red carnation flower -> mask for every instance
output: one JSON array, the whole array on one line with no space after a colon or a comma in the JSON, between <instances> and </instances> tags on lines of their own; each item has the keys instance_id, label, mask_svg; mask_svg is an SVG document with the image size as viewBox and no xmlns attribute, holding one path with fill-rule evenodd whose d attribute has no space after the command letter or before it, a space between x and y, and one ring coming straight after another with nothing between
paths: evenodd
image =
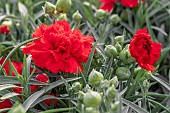
<instances>
[{"instance_id":1,"label":"red carnation flower","mask_svg":"<svg viewBox=\"0 0 170 113\"><path fill-rule=\"evenodd\" d=\"M35 78L36 80L41 82L48 83L49 79L47 75L45 74L38 74ZM36 90L40 87L36 85L32 85L31 88L31 92L37 91Z\"/></svg>"},{"instance_id":2,"label":"red carnation flower","mask_svg":"<svg viewBox=\"0 0 170 113\"><path fill-rule=\"evenodd\" d=\"M40 67L48 70L54 73L57 73L61 71L63 72L76 73L78 68L82 72L82 68L81 63L85 63L87 60L92 48L92 44L94 41L92 36L83 36L80 30L71 30L71 29L68 22L64 21L58 21L53 24L49 26L43 24L38 28L35 31L32 36L35 38L39 38L33 42L27 44L25 48L23 48L23 53L26 54L30 54L32 55L32 59L36 65Z\"/></svg>"},{"instance_id":3,"label":"red carnation flower","mask_svg":"<svg viewBox=\"0 0 170 113\"><path fill-rule=\"evenodd\" d=\"M99 0L104 3L100 6L100 9L107 10L109 13L111 11L114 6L114 3L118 0Z\"/></svg>"},{"instance_id":4,"label":"red carnation flower","mask_svg":"<svg viewBox=\"0 0 170 113\"><path fill-rule=\"evenodd\" d=\"M13 107L12 106L12 105L11 101L8 99L4 99L6 100L0 101L0 109L9 108Z\"/></svg>"},{"instance_id":5,"label":"red carnation flower","mask_svg":"<svg viewBox=\"0 0 170 113\"><path fill-rule=\"evenodd\" d=\"M49 79L47 75L45 74L38 74L35 78L36 80L42 82L47 83ZM21 75L22 73L23 63L21 62L12 62L12 63L16 69L19 74ZM5 72L8 77L9 75L9 62L6 62L5 66L4 67ZM12 88L12 90L16 93L17 93L21 94L22 92L22 88ZM33 92L39 88L39 86L33 85L35 86L31 86L31 92ZM0 64L2 64L4 62L5 58L3 58L0 60ZM31 66L30 70L32 73L33 68ZM17 76L13 73L15 72L12 72L12 76ZM16 85L21 87L21 84L16 84ZM37 69L36 72L38 71Z\"/></svg>"},{"instance_id":6,"label":"red carnation flower","mask_svg":"<svg viewBox=\"0 0 170 113\"><path fill-rule=\"evenodd\" d=\"M150 34L148 34L147 29L139 29L133 37L130 43L130 45L129 49L130 49L131 56L135 58L139 65L141 67L147 70L154 71L155 69L155 67L153 66L155 62L159 59L161 51L161 44L160 44L156 42L152 42L150 38Z\"/></svg>"},{"instance_id":7,"label":"red carnation flower","mask_svg":"<svg viewBox=\"0 0 170 113\"><path fill-rule=\"evenodd\" d=\"M132 8L138 6L139 0L120 0L120 1L123 6ZM140 0L143 2L144 2L144 0Z\"/></svg>"},{"instance_id":8,"label":"red carnation flower","mask_svg":"<svg viewBox=\"0 0 170 113\"><path fill-rule=\"evenodd\" d=\"M47 105L50 106L52 103L53 102L55 107L57 107L58 101L57 99L47 99L43 102ZM50 95L53 96L55 96L52 92ZM56 97L57 97L58 96L56 96Z\"/></svg>"},{"instance_id":9,"label":"red carnation flower","mask_svg":"<svg viewBox=\"0 0 170 113\"><path fill-rule=\"evenodd\" d=\"M12 62L12 63L16 69L19 74L21 75L22 73L22 69L23 65L22 62ZM4 66L5 72L8 77L10 73L9 66L10 66L8 60ZM2 64L4 62L5 58L3 58L0 60L0 64ZM13 70L12 72L12 76L16 76Z\"/></svg>"},{"instance_id":10,"label":"red carnation flower","mask_svg":"<svg viewBox=\"0 0 170 113\"><path fill-rule=\"evenodd\" d=\"M10 33L10 31L8 27L9 26L0 26L0 33L5 34L6 34L6 35Z\"/></svg>"},{"instance_id":11,"label":"red carnation flower","mask_svg":"<svg viewBox=\"0 0 170 113\"><path fill-rule=\"evenodd\" d=\"M121 3L123 6L132 8L136 6L138 6L138 0L121 0Z\"/></svg>"}]
</instances>

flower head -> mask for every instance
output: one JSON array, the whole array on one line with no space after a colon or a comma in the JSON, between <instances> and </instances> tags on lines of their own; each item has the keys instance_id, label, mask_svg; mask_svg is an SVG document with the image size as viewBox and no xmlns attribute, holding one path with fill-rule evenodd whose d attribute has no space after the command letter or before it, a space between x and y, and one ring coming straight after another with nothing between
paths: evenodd
<instances>
[{"instance_id":1,"label":"flower head","mask_svg":"<svg viewBox=\"0 0 170 113\"><path fill-rule=\"evenodd\" d=\"M132 8L136 6L138 6L138 0L122 0L120 1L123 6Z\"/></svg>"},{"instance_id":2,"label":"flower head","mask_svg":"<svg viewBox=\"0 0 170 113\"><path fill-rule=\"evenodd\" d=\"M111 11L114 6L114 3L118 0L99 0L103 3L100 8L100 9L107 10L109 13Z\"/></svg>"},{"instance_id":3,"label":"flower head","mask_svg":"<svg viewBox=\"0 0 170 113\"><path fill-rule=\"evenodd\" d=\"M12 63L16 69L19 75L20 74L21 76L22 72L22 68L23 66L22 62L12 62ZM10 74L10 72L9 67L10 69L9 65L10 67L8 60L4 66L4 69L7 76L11 75ZM0 60L0 64L2 64L4 62L5 58L3 58ZM16 76L14 72L12 70L12 76Z\"/></svg>"},{"instance_id":4,"label":"flower head","mask_svg":"<svg viewBox=\"0 0 170 113\"><path fill-rule=\"evenodd\" d=\"M35 38L39 38L33 42L27 44L25 48L23 48L23 53L26 54L30 54L32 55L32 59L36 65L40 67L48 70L54 73L57 73L61 71L63 72L76 73L79 69L81 72L82 68L81 63L85 63L87 60L92 48L92 44L94 41L92 36L83 36L80 30L71 30L69 23L63 20L64 21L57 21L53 24L49 26L43 24L43 25L36 29L32 36Z\"/></svg>"},{"instance_id":5,"label":"flower head","mask_svg":"<svg viewBox=\"0 0 170 113\"><path fill-rule=\"evenodd\" d=\"M44 103L49 106L51 106L52 103L54 103L54 106L57 107L58 101L57 99L46 99L45 101L44 99ZM58 97L56 96L52 93L49 94L52 96Z\"/></svg>"},{"instance_id":6,"label":"flower head","mask_svg":"<svg viewBox=\"0 0 170 113\"><path fill-rule=\"evenodd\" d=\"M4 99L6 100L0 101L0 109L9 108L13 107L12 106L12 105L11 101L8 99Z\"/></svg>"},{"instance_id":7,"label":"flower head","mask_svg":"<svg viewBox=\"0 0 170 113\"><path fill-rule=\"evenodd\" d=\"M6 34L6 35L10 33L10 31L8 27L9 26L0 26L0 33L5 34Z\"/></svg>"},{"instance_id":8,"label":"flower head","mask_svg":"<svg viewBox=\"0 0 170 113\"><path fill-rule=\"evenodd\" d=\"M153 66L155 62L159 59L161 51L162 46L160 46L162 45L156 42L152 42L150 38L150 34L148 34L147 29L139 29L133 37L130 43L130 45L129 49L130 49L131 56L135 58L139 65L141 67L147 70L154 71L155 69L155 67Z\"/></svg>"}]
</instances>

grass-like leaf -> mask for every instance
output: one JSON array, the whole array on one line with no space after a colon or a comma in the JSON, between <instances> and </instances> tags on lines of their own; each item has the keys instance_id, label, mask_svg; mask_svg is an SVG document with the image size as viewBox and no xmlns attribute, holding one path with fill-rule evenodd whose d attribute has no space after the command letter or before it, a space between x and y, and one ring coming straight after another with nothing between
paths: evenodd
<instances>
[{"instance_id":1,"label":"grass-like leaf","mask_svg":"<svg viewBox=\"0 0 170 113\"><path fill-rule=\"evenodd\" d=\"M170 84L169 84L163 80L155 76L154 77L151 73L151 77L161 84L162 85L167 89L170 91Z\"/></svg>"},{"instance_id":2,"label":"grass-like leaf","mask_svg":"<svg viewBox=\"0 0 170 113\"><path fill-rule=\"evenodd\" d=\"M136 113L148 113L146 110L138 106L132 102L128 101L129 100L122 99L122 102L127 105L129 106L136 111L138 112Z\"/></svg>"},{"instance_id":3,"label":"grass-like leaf","mask_svg":"<svg viewBox=\"0 0 170 113\"><path fill-rule=\"evenodd\" d=\"M36 92L29 97L23 104L25 111L27 111L37 99L45 93L54 88L64 83L64 81L63 80L59 80L57 81L50 84L48 84L50 85L45 87L41 90ZM66 82L76 81L75 80L81 79L79 78L69 78L64 80L66 80Z\"/></svg>"},{"instance_id":4,"label":"grass-like leaf","mask_svg":"<svg viewBox=\"0 0 170 113\"><path fill-rule=\"evenodd\" d=\"M52 109L41 112L39 113L52 113L65 112L70 110L74 110L76 108L73 107L71 108L64 108Z\"/></svg>"}]
</instances>

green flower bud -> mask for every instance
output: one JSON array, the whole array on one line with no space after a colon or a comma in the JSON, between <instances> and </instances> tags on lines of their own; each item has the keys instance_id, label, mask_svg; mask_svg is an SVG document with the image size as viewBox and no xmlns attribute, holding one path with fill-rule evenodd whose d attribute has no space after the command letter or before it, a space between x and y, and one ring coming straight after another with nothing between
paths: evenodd
<instances>
[{"instance_id":1,"label":"green flower bud","mask_svg":"<svg viewBox=\"0 0 170 113\"><path fill-rule=\"evenodd\" d=\"M97 19L102 20L106 17L107 13L108 12L102 9L98 9L95 14L95 16Z\"/></svg>"},{"instance_id":2,"label":"green flower bud","mask_svg":"<svg viewBox=\"0 0 170 113\"><path fill-rule=\"evenodd\" d=\"M85 86L83 91L86 92L92 89L91 88L87 83L86 86Z\"/></svg>"},{"instance_id":3,"label":"green flower bud","mask_svg":"<svg viewBox=\"0 0 170 113\"><path fill-rule=\"evenodd\" d=\"M58 0L56 4L56 8L58 12L63 13L67 13L70 9L72 4L72 0Z\"/></svg>"},{"instance_id":4,"label":"green flower bud","mask_svg":"<svg viewBox=\"0 0 170 113\"><path fill-rule=\"evenodd\" d=\"M107 97L111 99L114 99L117 93L117 91L114 86L113 84L112 86L107 89L106 92Z\"/></svg>"},{"instance_id":5,"label":"green flower bud","mask_svg":"<svg viewBox=\"0 0 170 113\"><path fill-rule=\"evenodd\" d=\"M67 18L66 14L62 13L61 13L57 19L60 20L66 20L67 22Z\"/></svg>"},{"instance_id":6,"label":"green flower bud","mask_svg":"<svg viewBox=\"0 0 170 113\"><path fill-rule=\"evenodd\" d=\"M129 51L129 44L127 44L123 50L119 53L119 56L123 63L126 64L130 64L134 62L134 60L131 55Z\"/></svg>"},{"instance_id":7,"label":"green flower bud","mask_svg":"<svg viewBox=\"0 0 170 113\"><path fill-rule=\"evenodd\" d=\"M113 86L118 87L118 83L119 84L117 76L113 77L109 82L110 86L115 85Z\"/></svg>"},{"instance_id":8,"label":"green flower bud","mask_svg":"<svg viewBox=\"0 0 170 113\"><path fill-rule=\"evenodd\" d=\"M46 1L44 7L43 7L45 11L45 13L52 15L54 15L56 8L56 6L55 5L51 3Z\"/></svg>"},{"instance_id":9,"label":"green flower bud","mask_svg":"<svg viewBox=\"0 0 170 113\"><path fill-rule=\"evenodd\" d=\"M116 36L114 39L116 44L117 42L122 46L123 46L125 38L124 34L123 36Z\"/></svg>"},{"instance_id":10,"label":"green flower bud","mask_svg":"<svg viewBox=\"0 0 170 113\"><path fill-rule=\"evenodd\" d=\"M83 101L86 106L95 107L99 106L102 101L101 95L97 92L93 91L88 91L84 96L84 97Z\"/></svg>"},{"instance_id":11,"label":"green flower bud","mask_svg":"<svg viewBox=\"0 0 170 113\"><path fill-rule=\"evenodd\" d=\"M72 89L76 92L80 91L82 88L82 84L81 84L78 82L74 82L72 85Z\"/></svg>"},{"instance_id":12,"label":"green flower bud","mask_svg":"<svg viewBox=\"0 0 170 113\"><path fill-rule=\"evenodd\" d=\"M85 93L81 91L79 91L78 98L80 101L83 101Z\"/></svg>"},{"instance_id":13,"label":"green flower bud","mask_svg":"<svg viewBox=\"0 0 170 113\"><path fill-rule=\"evenodd\" d=\"M122 46L117 42L116 41L115 47L118 53L120 53L122 50Z\"/></svg>"},{"instance_id":14,"label":"green flower bud","mask_svg":"<svg viewBox=\"0 0 170 113\"><path fill-rule=\"evenodd\" d=\"M149 84L148 80L144 80L143 83L144 91L147 92L150 87L150 82Z\"/></svg>"},{"instance_id":15,"label":"green flower bud","mask_svg":"<svg viewBox=\"0 0 170 113\"><path fill-rule=\"evenodd\" d=\"M73 20L76 22L77 22L81 21L82 17L78 10L72 15Z\"/></svg>"},{"instance_id":16,"label":"green flower bud","mask_svg":"<svg viewBox=\"0 0 170 113\"><path fill-rule=\"evenodd\" d=\"M100 86L101 90L105 89L109 87L109 81L106 79L100 83Z\"/></svg>"},{"instance_id":17,"label":"green flower bud","mask_svg":"<svg viewBox=\"0 0 170 113\"><path fill-rule=\"evenodd\" d=\"M94 69L93 69L88 78L89 83L94 86L98 86L99 85L102 80L103 82L103 77L104 79L103 75L104 74L102 74Z\"/></svg>"},{"instance_id":18,"label":"green flower bud","mask_svg":"<svg viewBox=\"0 0 170 113\"><path fill-rule=\"evenodd\" d=\"M114 104L111 104L111 109L113 112L118 110L119 105L119 101L115 101Z\"/></svg>"},{"instance_id":19,"label":"green flower bud","mask_svg":"<svg viewBox=\"0 0 170 113\"><path fill-rule=\"evenodd\" d=\"M116 14L112 14L114 15L111 15L110 19L114 25L117 25L121 20L121 18Z\"/></svg>"},{"instance_id":20,"label":"green flower bud","mask_svg":"<svg viewBox=\"0 0 170 113\"><path fill-rule=\"evenodd\" d=\"M113 55L113 58L116 58L118 54L116 48L112 45L107 45L104 50L105 53L108 58L111 58Z\"/></svg>"},{"instance_id":21,"label":"green flower bud","mask_svg":"<svg viewBox=\"0 0 170 113\"><path fill-rule=\"evenodd\" d=\"M99 112L96 108L92 107L86 107L85 109L85 113L99 113Z\"/></svg>"},{"instance_id":22,"label":"green flower bud","mask_svg":"<svg viewBox=\"0 0 170 113\"><path fill-rule=\"evenodd\" d=\"M129 77L131 73L130 70L125 67L119 67L118 69L117 67L116 73L115 73L119 80L127 80Z\"/></svg>"},{"instance_id":23,"label":"green flower bud","mask_svg":"<svg viewBox=\"0 0 170 113\"><path fill-rule=\"evenodd\" d=\"M135 68L133 77L135 78L138 74L141 69L141 67L136 67L138 68Z\"/></svg>"}]
</instances>

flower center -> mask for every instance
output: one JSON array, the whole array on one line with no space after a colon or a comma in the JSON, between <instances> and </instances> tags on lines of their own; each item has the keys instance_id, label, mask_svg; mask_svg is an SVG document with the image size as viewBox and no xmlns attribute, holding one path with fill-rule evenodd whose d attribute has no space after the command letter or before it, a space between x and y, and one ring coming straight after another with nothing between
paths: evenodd
<instances>
[{"instance_id":1,"label":"flower center","mask_svg":"<svg viewBox=\"0 0 170 113\"><path fill-rule=\"evenodd\" d=\"M148 52L146 53L150 54L151 47L150 44L146 43L144 45L143 43L143 48Z\"/></svg>"}]
</instances>

